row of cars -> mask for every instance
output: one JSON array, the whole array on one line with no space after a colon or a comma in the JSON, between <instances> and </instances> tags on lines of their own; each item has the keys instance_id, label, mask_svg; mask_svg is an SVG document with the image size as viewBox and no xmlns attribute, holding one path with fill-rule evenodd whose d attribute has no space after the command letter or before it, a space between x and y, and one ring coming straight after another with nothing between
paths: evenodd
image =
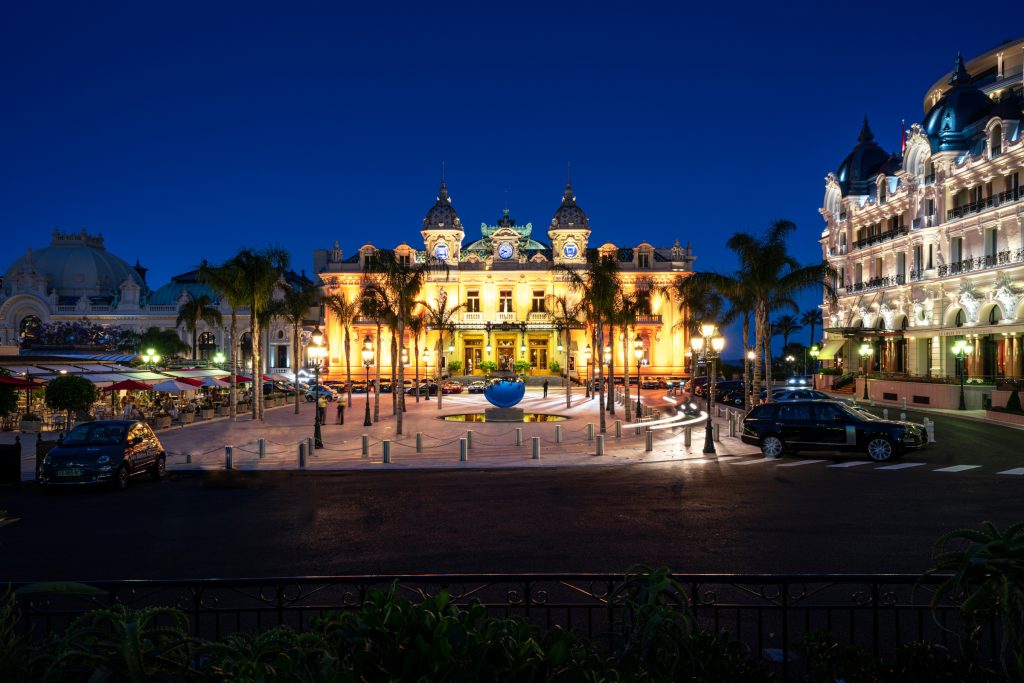
<instances>
[{"instance_id":1,"label":"row of cars","mask_svg":"<svg viewBox=\"0 0 1024 683\"><path fill-rule=\"evenodd\" d=\"M422 396L436 396L439 390L444 394L477 393L483 393L486 385L484 381L476 381L467 385L455 380L447 380L440 383L430 380L421 380L418 385L414 380L406 379L404 383L404 393L408 395L414 395L418 392ZM346 390L346 382L339 380L327 380L317 387L309 386L303 388L307 402L316 400L318 394L323 396L329 401L336 401ZM364 381L352 381L352 394L363 394L373 390L374 381L368 384ZM388 378L381 378L380 383L380 393L393 393L396 382Z\"/></svg>"},{"instance_id":2,"label":"row of cars","mask_svg":"<svg viewBox=\"0 0 1024 683\"><path fill-rule=\"evenodd\" d=\"M667 377L649 376L640 378L640 388L646 390L679 388L684 385L686 380L681 377ZM591 390L599 390L600 380L596 377L591 380ZM616 386L620 386L624 385L624 379L620 376L613 377L613 382ZM629 384L635 387L637 384L637 378L633 376L629 378Z\"/></svg>"}]
</instances>

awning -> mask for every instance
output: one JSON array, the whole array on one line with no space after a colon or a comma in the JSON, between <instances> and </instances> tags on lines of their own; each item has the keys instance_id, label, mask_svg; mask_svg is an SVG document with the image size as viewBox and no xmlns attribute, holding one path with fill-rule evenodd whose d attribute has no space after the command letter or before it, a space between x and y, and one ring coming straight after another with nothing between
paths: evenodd
<instances>
[{"instance_id":1,"label":"awning","mask_svg":"<svg viewBox=\"0 0 1024 683\"><path fill-rule=\"evenodd\" d=\"M838 351L843 347L847 340L844 337L839 339L831 339L826 342L821 349L817 357L818 360L833 360L837 351Z\"/></svg>"}]
</instances>

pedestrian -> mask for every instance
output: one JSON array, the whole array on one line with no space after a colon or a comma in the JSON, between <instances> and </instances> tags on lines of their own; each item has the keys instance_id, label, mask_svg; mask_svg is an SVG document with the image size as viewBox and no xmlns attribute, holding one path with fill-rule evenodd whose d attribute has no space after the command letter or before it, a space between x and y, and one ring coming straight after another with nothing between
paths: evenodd
<instances>
[{"instance_id":1,"label":"pedestrian","mask_svg":"<svg viewBox=\"0 0 1024 683\"><path fill-rule=\"evenodd\" d=\"M346 404L345 398L343 396L338 398L337 405L336 414L337 412L336 420L336 424L340 425L344 425L344 412Z\"/></svg>"},{"instance_id":2,"label":"pedestrian","mask_svg":"<svg viewBox=\"0 0 1024 683\"><path fill-rule=\"evenodd\" d=\"M325 395L318 393L318 399L317 403L318 407L318 412L319 420L321 424L325 424L326 420L326 413L327 399Z\"/></svg>"},{"instance_id":3,"label":"pedestrian","mask_svg":"<svg viewBox=\"0 0 1024 683\"><path fill-rule=\"evenodd\" d=\"M546 378L543 383L543 398L547 398L548 394L549 382Z\"/></svg>"}]
</instances>

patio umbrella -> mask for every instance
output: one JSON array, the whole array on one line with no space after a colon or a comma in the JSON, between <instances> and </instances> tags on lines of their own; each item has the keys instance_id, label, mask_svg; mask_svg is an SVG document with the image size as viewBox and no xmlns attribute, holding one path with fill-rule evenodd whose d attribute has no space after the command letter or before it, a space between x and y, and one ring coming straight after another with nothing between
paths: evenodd
<instances>
[{"instance_id":1,"label":"patio umbrella","mask_svg":"<svg viewBox=\"0 0 1024 683\"><path fill-rule=\"evenodd\" d=\"M112 413L116 411L114 391L125 390L137 390L152 391L154 386L135 380L128 379L118 382L106 387L102 388L102 392L110 392L111 396L111 407Z\"/></svg>"},{"instance_id":2,"label":"patio umbrella","mask_svg":"<svg viewBox=\"0 0 1024 683\"><path fill-rule=\"evenodd\" d=\"M24 389L26 392L26 411L30 406L30 393L32 389L44 386L44 383L31 380L4 376L0 376L0 385L5 385L10 386L16 390Z\"/></svg>"},{"instance_id":3,"label":"patio umbrella","mask_svg":"<svg viewBox=\"0 0 1024 683\"><path fill-rule=\"evenodd\" d=\"M196 388L204 386L203 379L193 378L182 378L173 378L177 381L182 383L191 385Z\"/></svg>"},{"instance_id":4,"label":"patio umbrella","mask_svg":"<svg viewBox=\"0 0 1024 683\"><path fill-rule=\"evenodd\" d=\"M154 384L152 388L155 391L173 393L180 393L186 391L193 391L197 388L194 384L185 382L180 380L170 379Z\"/></svg>"},{"instance_id":5,"label":"patio umbrella","mask_svg":"<svg viewBox=\"0 0 1024 683\"><path fill-rule=\"evenodd\" d=\"M251 378L241 375L236 375L235 379L236 383L247 383L252 381Z\"/></svg>"},{"instance_id":6,"label":"patio umbrella","mask_svg":"<svg viewBox=\"0 0 1024 683\"><path fill-rule=\"evenodd\" d=\"M230 382L217 378L211 377L203 378L200 386L204 387L221 388L230 388Z\"/></svg>"}]
</instances>

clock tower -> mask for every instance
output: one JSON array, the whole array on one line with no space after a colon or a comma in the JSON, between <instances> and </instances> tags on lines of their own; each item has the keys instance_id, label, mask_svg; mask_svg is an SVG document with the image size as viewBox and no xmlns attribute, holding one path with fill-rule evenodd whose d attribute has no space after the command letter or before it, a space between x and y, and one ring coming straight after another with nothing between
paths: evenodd
<instances>
[{"instance_id":1,"label":"clock tower","mask_svg":"<svg viewBox=\"0 0 1024 683\"><path fill-rule=\"evenodd\" d=\"M435 204L430 209L424 218L421 233L428 255L451 265L457 264L460 259L464 233L462 223L455 210L447 190L443 174L441 184Z\"/></svg>"},{"instance_id":2,"label":"clock tower","mask_svg":"<svg viewBox=\"0 0 1024 683\"><path fill-rule=\"evenodd\" d=\"M582 208L578 206L571 185L571 181L567 181L561 205L554 214L549 227L548 236L551 241L553 259L556 264L581 264L586 262L586 251L590 233L589 220Z\"/></svg>"}]
</instances>

